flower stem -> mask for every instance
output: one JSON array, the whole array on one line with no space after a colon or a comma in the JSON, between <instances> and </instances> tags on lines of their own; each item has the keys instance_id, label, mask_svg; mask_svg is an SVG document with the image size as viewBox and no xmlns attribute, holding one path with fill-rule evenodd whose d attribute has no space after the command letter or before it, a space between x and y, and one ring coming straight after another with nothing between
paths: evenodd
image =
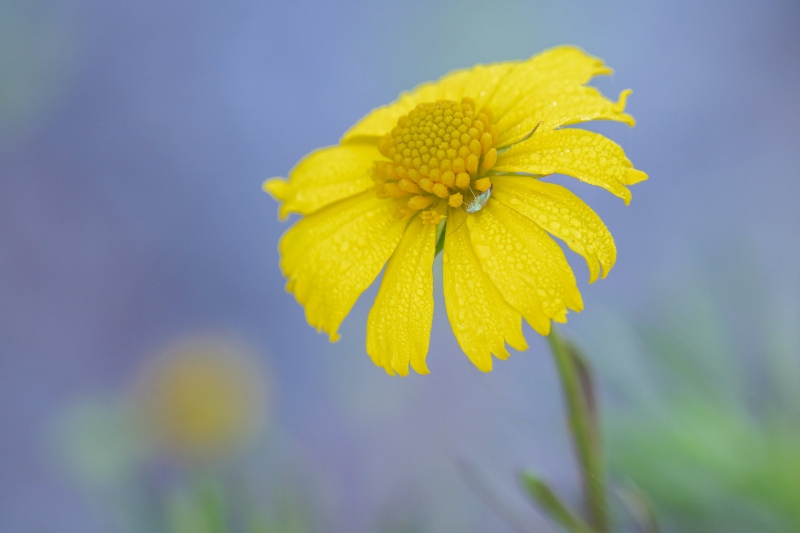
<instances>
[{"instance_id":1,"label":"flower stem","mask_svg":"<svg viewBox=\"0 0 800 533\"><path fill-rule=\"evenodd\" d=\"M548 339L559 373L566 405L571 439L580 467L583 496L588 513L589 524L599 533L606 533L610 532L606 496L605 477L599 432L596 404L591 378L588 368L577 350L553 328Z\"/></svg>"}]
</instances>

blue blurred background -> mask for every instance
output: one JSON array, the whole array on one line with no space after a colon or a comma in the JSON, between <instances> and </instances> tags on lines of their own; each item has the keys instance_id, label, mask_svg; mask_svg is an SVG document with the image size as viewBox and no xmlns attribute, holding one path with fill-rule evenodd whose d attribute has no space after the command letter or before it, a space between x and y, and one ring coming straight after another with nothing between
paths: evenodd
<instances>
[{"instance_id":1,"label":"blue blurred background","mask_svg":"<svg viewBox=\"0 0 800 533\"><path fill-rule=\"evenodd\" d=\"M639 121L633 130L617 123L596 127L619 142L651 180L635 187L630 207L603 191L565 181L605 218L616 239L620 259L608 279L588 287L586 267L572 257L587 309L561 329L583 347L599 376L614 479L646 489L670 531L798 531L800 499L800 281L799 213L800 5L796 0L667 2L443 1L194 1L0 0L0 531L155 532L165 520L188 532L186 464L196 464L139 441L135 396L150 364L176 343L232 338L262 379L247 437L224 458L202 462L210 489L247 531L554 531L523 497L515 479L520 469L536 470L571 503L578 499L578 480L570 453L556 378L544 341L529 330L530 348L482 375L460 353L438 297L427 377L389 378L364 353L365 321L376 288L364 295L342 327L342 341L332 345L308 326L278 270L277 240L287 226L277 221L275 203L259 190L264 178L283 175L308 151L332 143L363 114L419 83L471 64L526 57L556 44L573 43L606 60L617 73L594 83L611 96L633 87L628 109Z\"/></svg>"}]
</instances>

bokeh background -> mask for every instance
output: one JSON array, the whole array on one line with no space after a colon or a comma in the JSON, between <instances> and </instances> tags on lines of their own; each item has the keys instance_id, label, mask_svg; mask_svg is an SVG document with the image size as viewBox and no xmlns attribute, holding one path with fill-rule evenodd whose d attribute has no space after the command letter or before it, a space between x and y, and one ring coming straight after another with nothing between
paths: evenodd
<instances>
[{"instance_id":1,"label":"bokeh background","mask_svg":"<svg viewBox=\"0 0 800 533\"><path fill-rule=\"evenodd\" d=\"M539 473L570 503L578 500L578 480L567 440L555 371L543 340L528 330L531 347L481 375L457 349L439 297L429 360L431 375L390 379L364 353L365 319L376 289L362 296L334 344L308 327L278 270L277 240L287 226L277 221L275 203L259 190L263 179L286 174L300 156L333 142L363 114L418 83L475 63L521 58L558 44L573 43L606 60L617 72L594 83L612 97L631 86L629 110L639 121L633 130L616 123L596 127L623 145L631 159L652 178L634 189L630 207L605 192L563 180L603 216L616 238L620 259L608 279L588 287L586 267L572 257L587 309L561 330L581 345L598 374L612 475L619 485L647 491L667 531L800 531L800 262L797 170L800 166L800 4L796 0L664 2L475 0L209 1L0 0L0 532L223 531L207 524L254 532L556 531L523 496L516 477L523 468ZM197 390L218 390L225 402L204 407ZM628 520L621 496L613 497L614 513L623 529Z\"/></svg>"}]
</instances>

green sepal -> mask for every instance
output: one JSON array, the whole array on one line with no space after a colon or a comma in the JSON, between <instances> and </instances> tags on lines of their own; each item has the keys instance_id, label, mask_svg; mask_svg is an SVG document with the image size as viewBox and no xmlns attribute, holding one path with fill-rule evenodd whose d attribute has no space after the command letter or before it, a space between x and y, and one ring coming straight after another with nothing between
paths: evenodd
<instances>
[{"instance_id":1,"label":"green sepal","mask_svg":"<svg viewBox=\"0 0 800 533\"><path fill-rule=\"evenodd\" d=\"M446 217L437 225L435 235L436 244L435 251L435 256L439 254L443 250L445 238L445 233L447 217Z\"/></svg>"}]
</instances>

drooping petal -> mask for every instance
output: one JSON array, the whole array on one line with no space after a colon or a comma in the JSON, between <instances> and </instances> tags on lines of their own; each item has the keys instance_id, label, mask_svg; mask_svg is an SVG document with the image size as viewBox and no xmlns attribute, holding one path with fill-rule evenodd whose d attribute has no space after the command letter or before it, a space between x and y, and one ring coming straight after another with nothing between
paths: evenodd
<instances>
[{"instance_id":1,"label":"drooping petal","mask_svg":"<svg viewBox=\"0 0 800 533\"><path fill-rule=\"evenodd\" d=\"M597 89L590 86L566 84L550 86L543 90L533 90L506 113L497 119L496 123L499 131L498 146L508 146L517 142L526 137L535 128L537 132L544 132L564 126L595 120L610 120L622 122L632 126L636 123L632 116L624 112L627 99L631 93L630 89L623 91L616 102L608 99Z\"/></svg>"},{"instance_id":2,"label":"drooping petal","mask_svg":"<svg viewBox=\"0 0 800 533\"><path fill-rule=\"evenodd\" d=\"M546 51L518 64L503 78L502 82L487 103L497 120L517 104L526 95L535 90L545 91L549 85L583 85L595 76L612 72L601 59L589 55L579 48L571 46L559 46Z\"/></svg>"},{"instance_id":3,"label":"drooping petal","mask_svg":"<svg viewBox=\"0 0 800 533\"><path fill-rule=\"evenodd\" d=\"M273 178L264 182L263 189L281 203L279 215L284 220L290 213L309 214L337 201L362 192L375 185L370 174L370 170L375 160L381 158L375 144L362 142L341 146L335 146L319 149L304 157L289 174L288 180L280 178Z\"/></svg>"},{"instance_id":4,"label":"drooping petal","mask_svg":"<svg viewBox=\"0 0 800 533\"><path fill-rule=\"evenodd\" d=\"M602 187L624 200L627 205L630 201L632 195L626 186L648 179L646 174L634 168L621 147L609 139L599 134L579 129L564 129L562 130L536 132L530 139L513 146L499 156L494 169L499 172L523 172L541 175L556 173L569 175L587 183Z\"/></svg>"},{"instance_id":5,"label":"drooping petal","mask_svg":"<svg viewBox=\"0 0 800 533\"><path fill-rule=\"evenodd\" d=\"M487 65L478 65L473 68L455 71L446 75L437 81L425 83L408 92L402 93L395 102L373 110L345 133L341 143L347 143L366 137L381 137L392 130L400 117L408 113L419 104L445 100L460 101L464 96L474 99L478 110L493 93L505 74L517 63L511 62Z\"/></svg>"},{"instance_id":6,"label":"drooping petal","mask_svg":"<svg viewBox=\"0 0 800 533\"><path fill-rule=\"evenodd\" d=\"M519 350L527 349L527 344L521 332L521 314L510 305L483 271L470 240L467 224L461 224L462 218L449 216L447 220L447 233L443 255L443 283L445 302L448 316L458 343L471 360L481 371L488 372L492 367L492 353L503 360L509 356L505 343ZM462 212L451 208L451 212Z\"/></svg>"},{"instance_id":7,"label":"drooping petal","mask_svg":"<svg viewBox=\"0 0 800 533\"><path fill-rule=\"evenodd\" d=\"M331 205L302 219L285 233L280 242L281 268L288 280L287 288L304 307L309 324L329 334L331 341L339 340L337 329L360 295L375 279L399 243L407 222L392 216L398 203L384 199L379 199L371 192L366 192Z\"/></svg>"},{"instance_id":8,"label":"drooping petal","mask_svg":"<svg viewBox=\"0 0 800 533\"><path fill-rule=\"evenodd\" d=\"M559 322L566 322L567 308L580 311L583 306L574 276L561 248L550 236L533 221L495 200L490 200L485 208L467 220L471 240L483 270L494 283L505 299L520 312L533 329L543 335L549 334L551 318Z\"/></svg>"},{"instance_id":9,"label":"drooping petal","mask_svg":"<svg viewBox=\"0 0 800 533\"><path fill-rule=\"evenodd\" d=\"M385 271L380 289L367 321L367 351L375 364L382 367L391 375L407 375L409 362L415 371L426 375L428 371L425 361L428 350L434 310L432 267L435 255L435 240L436 226L413 220L408 226Z\"/></svg>"},{"instance_id":10,"label":"drooping petal","mask_svg":"<svg viewBox=\"0 0 800 533\"><path fill-rule=\"evenodd\" d=\"M584 257L590 272L590 283L595 281L601 273L604 278L616 262L616 248L613 238L604 223L596 213L578 197L562 186L527 177L496 176L492 178L494 183L493 198L531 219L548 232L564 241L572 250Z\"/></svg>"}]
</instances>

